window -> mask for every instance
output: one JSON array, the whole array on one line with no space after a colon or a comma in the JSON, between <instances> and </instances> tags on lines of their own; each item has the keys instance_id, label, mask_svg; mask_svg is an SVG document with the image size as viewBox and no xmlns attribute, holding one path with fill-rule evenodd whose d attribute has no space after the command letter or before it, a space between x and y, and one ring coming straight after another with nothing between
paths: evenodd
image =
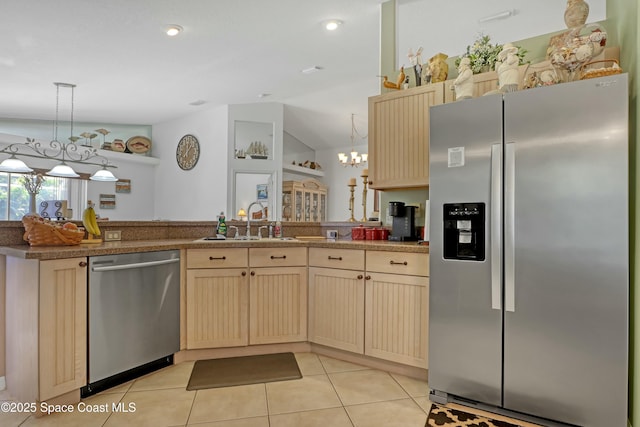
<instances>
[{"instance_id":1,"label":"window","mask_svg":"<svg viewBox=\"0 0 640 427\"><path fill-rule=\"evenodd\" d=\"M72 179L46 176L40 191L36 197L36 211L39 211L38 207L43 200L68 200L67 207L73 210L73 216L78 217L83 207L86 204L87 180ZM29 212L29 194L21 181L22 174L0 172L0 220L21 220L22 217Z\"/></svg>"}]
</instances>

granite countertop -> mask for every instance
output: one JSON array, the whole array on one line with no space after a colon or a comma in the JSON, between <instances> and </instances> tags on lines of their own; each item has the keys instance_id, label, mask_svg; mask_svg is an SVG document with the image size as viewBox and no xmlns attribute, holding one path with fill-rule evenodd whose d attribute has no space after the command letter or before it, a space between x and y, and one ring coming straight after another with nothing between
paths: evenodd
<instances>
[{"instance_id":1,"label":"granite countertop","mask_svg":"<svg viewBox=\"0 0 640 427\"><path fill-rule=\"evenodd\" d=\"M26 245L0 246L0 254L21 258L45 260L104 255L179 249L227 248L236 247L309 247L332 248L377 250L400 252L429 253L429 245L420 245L416 242L397 242L377 240L330 240L324 239L302 240L274 240L266 239L249 241L245 240L204 241L193 239L159 239L153 240L115 241L69 246L37 246L33 247Z\"/></svg>"}]
</instances>

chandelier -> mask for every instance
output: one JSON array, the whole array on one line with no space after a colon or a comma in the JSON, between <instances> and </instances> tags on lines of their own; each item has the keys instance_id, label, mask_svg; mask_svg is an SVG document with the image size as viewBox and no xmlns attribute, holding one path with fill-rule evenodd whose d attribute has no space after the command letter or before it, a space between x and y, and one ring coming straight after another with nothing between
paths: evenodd
<instances>
[{"instance_id":1,"label":"chandelier","mask_svg":"<svg viewBox=\"0 0 640 427\"><path fill-rule=\"evenodd\" d=\"M33 172L32 168L28 166L15 156L54 160L60 162L45 174L57 177L76 178L80 176L68 163L98 166L102 167L88 178L95 181L117 181L117 179L108 168L116 168L107 158L97 153L97 149L87 146L79 146L75 143L80 139L73 135L73 120L74 92L75 84L55 82L56 90L56 110L53 139L47 144L42 144L29 137L25 143L13 143L0 150L0 154L10 154L10 157L0 162L0 172L24 173ZM60 87L71 89L71 102L70 135L68 144L58 141L59 109Z\"/></svg>"},{"instance_id":2,"label":"chandelier","mask_svg":"<svg viewBox=\"0 0 640 427\"><path fill-rule=\"evenodd\" d=\"M362 139L368 138L366 134L365 136L360 135L355 127L354 118L354 114L351 114L351 122L352 126L351 133L351 148L350 157L345 154L344 152L338 153L338 157L340 164L344 167L349 165L353 167L357 167L362 164L366 164L368 159L368 153L363 153L359 154L358 152L354 150L354 140L356 135Z\"/></svg>"}]
</instances>

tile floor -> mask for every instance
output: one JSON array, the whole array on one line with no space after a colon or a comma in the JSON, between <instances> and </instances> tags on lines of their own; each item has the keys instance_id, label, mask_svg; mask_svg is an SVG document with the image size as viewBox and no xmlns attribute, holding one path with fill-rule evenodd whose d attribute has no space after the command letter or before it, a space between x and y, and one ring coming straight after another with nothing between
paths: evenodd
<instances>
[{"instance_id":1,"label":"tile floor","mask_svg":"<svg viewBox=\"0 0 640 427\"><path fill-rule=\"evenodd\" d=\"M84 407L97 409L91 412L58 413L38 418L23 414L9 414L0 411L0 426L7 427L47 426L86 427L154 426L245 427L424 427L430 407L427 382L385 372L311 353L297 353L296 358L303 375L302 379L289 381L193 391L187 391L186 387L194 362L186 362L166 368L83 400ZM113 412L112 403L127 408L135 406L135 412ZM11 399L6 392L0 391L0 403Z\"/></svg>"}]
</instances>

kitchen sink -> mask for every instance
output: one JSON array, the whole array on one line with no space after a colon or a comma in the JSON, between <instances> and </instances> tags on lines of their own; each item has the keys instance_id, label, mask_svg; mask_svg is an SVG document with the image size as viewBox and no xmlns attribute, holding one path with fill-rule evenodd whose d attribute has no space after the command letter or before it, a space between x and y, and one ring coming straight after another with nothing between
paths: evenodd
<instances>
[{"instance_id":1,"label":"kitchen sink","mask_svg":"<svg viewBox=\"0 0 640 427\"><path fill-rule=\"evenodd\" d=\"M246 236L241 236L238 238L223 238L215 236L208 236L194 240L194 242L204 242L202 241L211 242L242 242L246 241L265 242L274 242L272 243L281 242L293 242L298 241L297 239L292 237L270 238L259 238L256 236L251 236L251 238L247 239Z\"/></svg>"}]
</instances>

